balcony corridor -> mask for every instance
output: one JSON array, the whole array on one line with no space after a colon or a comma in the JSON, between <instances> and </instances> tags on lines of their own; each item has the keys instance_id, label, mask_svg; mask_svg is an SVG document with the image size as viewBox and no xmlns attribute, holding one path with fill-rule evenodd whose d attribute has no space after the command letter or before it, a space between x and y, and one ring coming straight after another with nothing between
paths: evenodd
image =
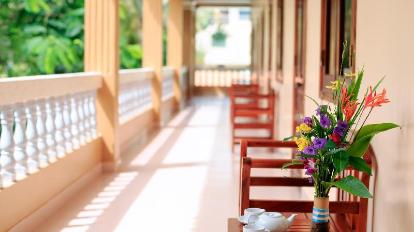
<instances>
[{"instance_id":1,"label":"balcony corridor","mask_svg":"<svg viewBox=\"0 0 414 232\"><path fill-rule=\"evenodd\" d=\"M130 149L127 153L123 155L121 167L118 172L102 175L87 188L70 201L51 218L47 218L41 226L33 231L175 231L179 232L190 231L225 231L227 218L237 216L238 161L235 156L230 155L227 102L223 100L204 98L195 100L195 105L189 107L182 111L161 130L155 136L142 150L138 146Z\"/></svg>"}]
</instances>

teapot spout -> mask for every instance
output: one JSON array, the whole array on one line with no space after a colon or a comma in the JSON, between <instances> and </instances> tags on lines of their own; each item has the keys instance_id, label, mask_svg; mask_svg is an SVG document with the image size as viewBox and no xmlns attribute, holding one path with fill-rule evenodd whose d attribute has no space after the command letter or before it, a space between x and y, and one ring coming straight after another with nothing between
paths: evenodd
<instances>
[{"instance_id":1,"label":"teapot spout","mask_svg":"<svg viewBox=\"0 0 414 232\"><path fill-rule=\"evenodd\" d=\"M286 220L288 220L289 226L290 226L297 215L298 214L293 214Z\"/></svg>"}]
</instances>

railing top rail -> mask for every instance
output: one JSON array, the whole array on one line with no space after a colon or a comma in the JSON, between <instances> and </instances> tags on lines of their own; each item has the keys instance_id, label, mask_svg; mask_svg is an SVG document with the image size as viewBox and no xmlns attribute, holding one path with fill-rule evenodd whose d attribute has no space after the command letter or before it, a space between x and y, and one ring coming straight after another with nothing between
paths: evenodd
<instances>
[{"instance_id":1,"label":"railing top rail","mask_svg":"<svg viewBox=\"0 0 414 232\"><path fill-rule=\"evenodd\" d=\"M134 82L145 80L153 78L153 69L149 68L140 68L136 69L124 69L119 71L120 84L122 85L125 84L129 83Z\"/></svg>"},{"instance_id":2,"label":"railing top rail","mask_svg":"<svg viewBox=\"0 0 414 232\"><path fill-rule=\"evenodd\" d=\"M196 68L198 70L241 70L250 69L250 66L248 65L197 65Z\"/></svg>"},{"instance_id":3,"label":"railing top rail","mask_svg":"<svg viewBox=\"0 0 414 232\"><path fill-rule=\"evenodd\" d=\"M0 79L0 105L7 105L42 98L58 96L98 89L102 86L102 76L100 73L90 72L85 72L83 73L55 74L12 78Z\"/></svg>"},{"instance_id":4,"label":"railing top rail","mask_svg":"<svg viewBox=\"0 0 414 232\"><path fill-rule=\"evenodd\" d=\"M164 78L172 78L174 76L175 68L167 66L166 66L162 68L162 74Z\"/></svg>"}]
</instances>

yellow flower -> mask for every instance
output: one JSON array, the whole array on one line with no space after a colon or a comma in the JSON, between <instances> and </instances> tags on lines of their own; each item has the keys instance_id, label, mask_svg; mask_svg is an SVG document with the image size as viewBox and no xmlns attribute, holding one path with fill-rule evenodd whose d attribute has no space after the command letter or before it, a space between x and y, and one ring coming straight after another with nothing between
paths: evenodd
<instances>
[{"instance_id":1,"label":"yellow flower","mask_svg":"<svg viewBox=\"0 0 414 232\"><path fill-rule=\"evenodd\" d=\"M335 80L337 81L331 81L331 85L327 86L325 87L329 89L335 90L339 89L340 85L340 84L339 80Z\"/></svg>"},{"instance_id":2,"label":"yellow flower","mask_svg":"<svg viewBox=\"0 0 414 232\"><path fill-rule=\"evenodd\" d=\"M346 74L345 72L345 77L354 78L357 76L357 73L347 72Z\"/></svg>"},{"instance_id":3,"label":"yellow flower","mask_svg":"<svg viewBox=\"0 0 414 232\"><path fill-rule=\"evenodd\" d=\"M308 133L310 132L312 128L307 125L308 124L303 123L301 124L300 125L296 127L296 132L301 133Z\"/></svg>"},{"instance_id":4,"label":"yellow flower","mask_svg":"<svg viewBox=\"0 0 414 232\"><path fill-rule=\"evenodd\" d=\"M299 138L295 141L298 147L299 152L300 151L302 151L306 148L305 147L309 146L310 143L305 137L301 137Z\"/></svg>"}]
</instances>

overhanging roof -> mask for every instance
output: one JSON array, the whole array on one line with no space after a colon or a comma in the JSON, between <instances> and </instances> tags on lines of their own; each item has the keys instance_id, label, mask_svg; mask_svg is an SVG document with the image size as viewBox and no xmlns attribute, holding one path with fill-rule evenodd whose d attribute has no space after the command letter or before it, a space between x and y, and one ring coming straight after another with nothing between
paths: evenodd
<instances>
[{"instance_id":1,"label":"overhanging roof","mask_svg":"<svg viewBox=\"0 0 414 232\"><path fill-rule=\"evenodd\" d=\"M184 1L188 4L192 4L197 7L202 6L218 6L227 7L225 6L234 7L250 7L253 0L186 0Z\"/></svg>"}]
</instances>

